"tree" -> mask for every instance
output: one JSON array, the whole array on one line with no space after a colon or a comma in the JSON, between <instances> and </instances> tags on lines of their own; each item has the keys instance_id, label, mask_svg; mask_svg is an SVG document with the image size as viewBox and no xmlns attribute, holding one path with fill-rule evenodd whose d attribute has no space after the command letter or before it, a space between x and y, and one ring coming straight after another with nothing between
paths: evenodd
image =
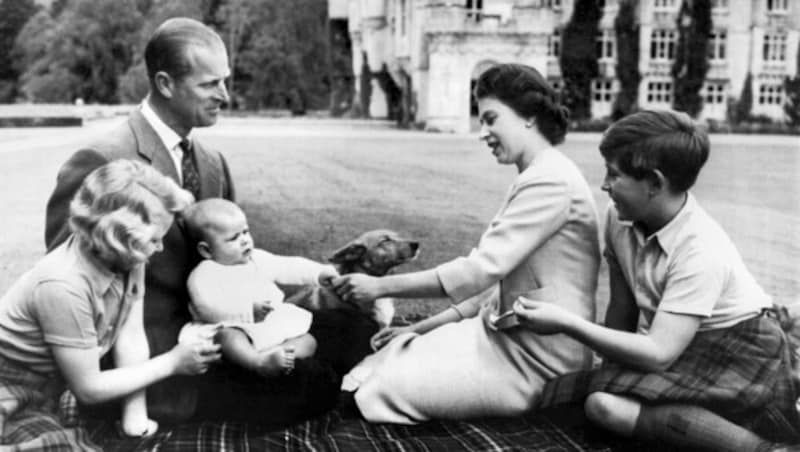
<instances>
[{"instance_id":1,"label":"tree","mask_svg":"<svg viewBox=\"0 0 800 452\"><path fill-rule=\"evenodd\" d=\"M341 116L351 109L354 99L354 76L352 68L352 45L349 34L347 19L330 19L328 23L329 35L329 69L331 81L330 98L330 111L332 116Z\"/></svg>"},{"instance_id":2,"label":"tree","mask_svg":"<svg viewBox=\"0 0 800 452\"><path fill-rule=\"evenodd\" d=\"M598 74L598 68L595 42L598 31L598 24L601 17L601 9L595 0L577 0L574 5L574 10L569 22L564 29L562 50L559 62L564 83L563 98L564 102L569 109L573 118L578 119L583 119L591 117L591 82Z\"/></svg>"},{"instance_id":3,"label":"tree","mask_svg":"<svg viewBox=\"0 0 800 452\"><path fill-rule=\"evenodd\" d=\"M25 24L36 12L37 8L33 0L0 0L0 102L10 102L17 96L17 81L19 74L14 64L12 54L14 47L15 39Z\"/></svg>"},{"instance_id":4,"label":"tree","mask_svg":"<svg viewBox=\"0 0 800 452\"><path fill-rule=\"evenodd\" d=\"M738 99L733 99L729 100L727 108L727 116L730 123L737 124L746 121L751 117L751 113L753 97L752 84L752 74L748 72L744 81L742 91Z\"/></svg>"},{"instance_id":5,"label":"tree","mask_svg":"<svg viewBox=\"0 0 800 452\"><path fill-rule=\"evenodd\" d=\"M612 119L616 120L629 114L636 110L639 85L641 80L641 75L638 68L639 64L639 38L640 28L636 18L637 1L632 0L622 0L619 6L619 11L614 23L616 36L618 58L616 71L620 84L620 90L615 100L612 110Z\"/></svg>"},{"instance_id":6,"label":"tree","mask_svg":"<svg viewBox=\"0 0 800 452\"><path fill-rule=\"evenodd\" d=\"M786 99L784 106L784 111L790 124L795 125L800 125L800 49L799 47L796 62L796 72L794 77L787 77L784 82L784 88Z\"/></svg>"},{"instance_id":7,"label":"tree","mask_svg":"<svg viewBox=\"0 0 800 452\"><path fill-rule=\"evenodd\" d=\"M42 11L30 20L16 41L15 46L21 56L22 66L25 70L21 77L22 89L31 101L70 102L78 97L91 102L113 103L117 101L117 82L119 77L132 64L142 22L142 16L136 0L77 0L65 4L57 18L51 18L47 12Z\"/></svg>"},{"instance_id":8,"label":"tree","mask_svg":"<svg viewBox=\"0 0 800 452\"><path fill-rule=\"evenodd\" d=\"M675 62L671 70L674 80L674 97L673 108L680 111L684 111L695 117L699 114L703 106L702 98L700 94L709 66L707 48L712 25L710 0L683 0L677 19L677 24L679 31L679 37Z\"/></svg>"},{"instance_id":9,"label":"tree","mask_svg":"<svg viewBox=\"0 0 800 452\"><path fill-rule=\"evenodd\" d=\"M236 68L239 75L237 83L244 86L244 92L250 106L257 108L269 107L290 108L295 114L300 114L308 108L323 108L328 105L330 84L328 70L326 21L327 23L327 3L323 0L296 0L292 2L277 2L266 0L257 0L250 14L252 18L250 31L244 35L242 47L238 53Z\"/></svg>"}]
</instances>

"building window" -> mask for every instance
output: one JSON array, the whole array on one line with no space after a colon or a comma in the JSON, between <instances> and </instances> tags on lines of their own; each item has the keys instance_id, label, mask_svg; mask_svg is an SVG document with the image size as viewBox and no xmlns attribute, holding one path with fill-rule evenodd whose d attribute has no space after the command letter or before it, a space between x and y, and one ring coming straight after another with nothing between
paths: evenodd
<instances>
[{"instance_id":1,"label":"building window","mask_svg":"<svg viewBox=\"0 0 800 452\"><path fill-rule=\"evenodd\" d=\"M670 11L675 9L677 4L677 0L654 0L654 9L657 11Z\"/></svg>"},{"instance_id":2,"label":"building window","mask_svg":"<svg viewBox=\"0 0 800 452\"><path fill-rule=\"evenodd\" d=\"M555 29L552 34L548 36L547 41L547 56L554 57L560 57L560 52L561 38L559 29Z\"/></svg>"},{"instance_id":3,"label":"building window","mask_svg":"<svg viewBox=\"0 0 800 452\"><path fill-rule=\"evenodd\" d=\"M727 36L726 31L715 31L710 34L708 45L708 60L717 60L717 61L726 59L726 42Z\"/></svg>"},{"instance_id":4,"label":"building window","mask_svg":"<svg viewBox=\"0 0 800 452\"><path fill-rule=\"evenodd\" d=\"M545 0L545 5L546 7L551 9L558 10L562 8L562 1L560 0Z\"/></svg>"},{"instance_id":5,"label":"building window","mask_svg":"<svg viewBox=\"0 0 800 452\"><path fill-rule=\"evenodd\" d=\"M723 82L706 82L702 88L701 95L706 105L721 105L726 102L725 83Z\"/></svg>"},{"instance_id":6,"label":"building window","mask_svg":"<svg viewBox=\"0 0 800 452\"><path fill-rule=\"evenodd\" d=\"M787 35L785 34L765 34L763 44L763 61L785 61L786 57Z\"/></svg>"},{"instance_id":7,"label":"building window","mask_svg":"<svg viewBox=\"0 0 800 452\"><path fill-rule=\"evenodd\" d=\"M592 94L592 98L594 102L611 102L615 93L613 80L607 79L594 79L591 86Z\"/></svg>"},{"instance_id":8,"label":"building window","mask_svg":"<svg viewBox=\"0 0 800 452\"><path fill-rule=\"evenodd\" d=\"M728 8L728 0L711 0L711 5L712 9L721 10L727 10Z\"/></svg>"},{"instance_id":9,"label":"building window","mask_svg":"<svg viewBox=\"0 0 800 452\"><path fill-rule=\"evenodd\" d=\"M615 59L615 34L613 30L604 30L597 34L596 42L597 48L596 52L598 59Z\"/></svg>"},{"instance_id":10,"label":"building window","mask_svg":"<svg viewBox=\"0 0 800 452\"><path fill-rule=\"evenodd\" d=\"M482 11L482 0L466 0L466 12L467 18L476 22L480 22Z\"/></svg>"},{"instance_id":11,"label":"building window","mask_svg":"<svg viewBox=\"0 0 800 452\"><path fill-rule=\"evenodd\" d=\"M781 105L784 103L783 94L783 84L763 84L759 86L758 105Z\"/></svg>"},{"instance_id":12,"label":"building window","mask_svg":"<svg viewBox=\"0 0 800 452\"><path fill-rule=\"evenodd\" d=\"M650 57L654 60L673 60L675 57L675 52L677 40L677 32L674 30L662 30L653 30L651 37Z\"/></svg>"},{"instance_id":13,"label":"building window","mask_svg":"<svg viewBox=\"0 0 800 452\"><path fill-rule=\"evenodd\" d=\"M768 13L786 13L788 9L788 0L766 0L766 8Z\"/></svg>"},{"instance_id":14,"label":"building window","mask_svg":"<svg viewBox=\"0 0 800 452\"><path fill-rule=\"evenodd\" d=\"M665 81L663 82L649 82L647 86L647 103L672 103L672 82Z\"/></svg>"}]
</instances>

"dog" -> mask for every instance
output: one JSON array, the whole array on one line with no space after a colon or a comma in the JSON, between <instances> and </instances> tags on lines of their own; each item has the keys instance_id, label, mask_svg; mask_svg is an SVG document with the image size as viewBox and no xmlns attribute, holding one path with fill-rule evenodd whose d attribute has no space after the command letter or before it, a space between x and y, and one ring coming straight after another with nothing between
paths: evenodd
<instances>
[{"instance_id":1,"label":"dog","mask_svg":"<svg viewBox=\"0 0 800 452\"><path fill-rule=\"evenodd\" d=\"M383 229L367 231L333 253L329 260L334 266L339 274L360 273L378 277L388 274L393 268L417 258L420 243L403 237L395 231ZM356 308L353 304L343 301L336 293L324 286L317 286L300 290L285 301L312 311L325 309ZM395 313L394 301L389 298L381 298L374 301L368 314L383 328L390 325Z\"/></svg>"}]
</instances>

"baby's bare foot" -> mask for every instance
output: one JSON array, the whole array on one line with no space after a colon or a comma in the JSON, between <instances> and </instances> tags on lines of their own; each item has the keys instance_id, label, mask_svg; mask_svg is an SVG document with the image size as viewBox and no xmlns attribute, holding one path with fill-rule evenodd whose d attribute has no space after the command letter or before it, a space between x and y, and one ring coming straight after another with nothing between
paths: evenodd
<instances>
[{"instance_id":1,"label":"baby's bare foot","mask_svg":"<svg viewBox=\"0 0 800 452\"><path fill-rule=\"evenodd\" d=\"M295 359L295 350L293 346L275 346L259 353L259 360L256 368L256 372L263 376L275 376L281 374L288 374L294 369Z\"/></svg>"},{"instance_id":2,"label":"baby's bare foot","mask_svg":"<svg viewBox=\"0 0 800 452\"><path fill-rule=\"evenodd\" d=\"M159 426L157 422L150 419L146 418L139 420L140 419L134 420L128 419L122 421L120 426L123 434L127 436L136 437L145 437L153 435L157 431Z\"/></svg>"}]
</instances>

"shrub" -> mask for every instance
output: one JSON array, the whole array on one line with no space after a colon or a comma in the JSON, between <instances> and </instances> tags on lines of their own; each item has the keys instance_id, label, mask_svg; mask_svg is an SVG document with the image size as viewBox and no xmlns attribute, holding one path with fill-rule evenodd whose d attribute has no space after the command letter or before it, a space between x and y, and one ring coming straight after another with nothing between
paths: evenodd
<instances>
[{"instance_id":1,"label":"shrub","mask_svg":"<svg viewBox=\"0 0 800 452\"><path fill-rule=\"evenodd\" d=\"M679 37L675 62L671 71L674 79L674 96L673 109L689 113L692 117L696 117L702 109L703 103L700 93L709 67L707 51L708 40L712 25L710 0L684 0L677 18L677 24L679 31Z\"/></svg>"},{"instance_id":2,"label":"shrub","mask_svg":"<svg viewBox=\"0 0 800 452\"><path fill-rule=\"evenodd\" d=\"M562 94L562 101L570 110L571 116L576 119L583 119L591 116L591 82L598 74L598 68L595 42L598 31L598 24L602 14L598 3L594 0L576 0L574 10L569 22L564 29L562 50L559 61L564 83L564 88Z\"/></svg>"},{"instance_id":3,"label":"shrub","mask_svg":"<svg viewBox=\"0 0 800 452\"><path fill-rule=\"evenodd\" d=\"M615 100L612 110L612 119L618 119L631 113L637 109L637 101L639 84L642 79L638 69L639 63L639 26L636 20L636 9L638 2L631 0L622 0L619 7L619 11L614 23L617 42L617 76L620 82L620 90Z\"/></svg>"}]
</instances>

